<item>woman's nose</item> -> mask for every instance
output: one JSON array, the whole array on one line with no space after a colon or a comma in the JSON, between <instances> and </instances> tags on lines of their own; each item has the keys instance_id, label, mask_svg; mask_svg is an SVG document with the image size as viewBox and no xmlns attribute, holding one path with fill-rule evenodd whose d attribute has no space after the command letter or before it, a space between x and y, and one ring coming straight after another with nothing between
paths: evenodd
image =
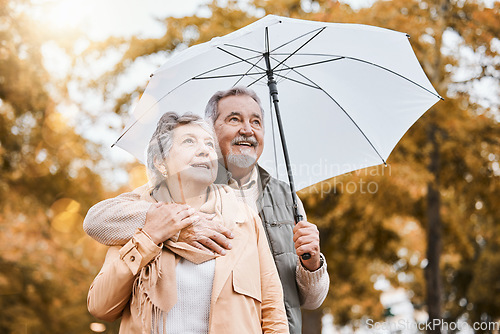
<instances>
[{"instance_id":1,"label":"woman's nose","mask_svg":"<svg viewBox=\"0 0 500 334\"><path fill-rule=\"evenodd\" d=\"M200 143L197 148L197 156L208 156L209 154L209 150L208 146L204 143Z\"/></svg>"}]
</instances>

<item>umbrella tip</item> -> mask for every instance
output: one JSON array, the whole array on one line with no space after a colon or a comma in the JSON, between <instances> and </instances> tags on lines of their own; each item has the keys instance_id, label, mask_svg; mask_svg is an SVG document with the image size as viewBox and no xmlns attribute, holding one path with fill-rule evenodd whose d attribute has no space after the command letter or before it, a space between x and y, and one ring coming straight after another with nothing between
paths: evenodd
<instances>
[{"instance_id":1,"label":"umbrella tip","mask_svg":"<svg viewBox=\"0 0 500 334\"><path fill-rule=\"evenodd\" d=\"M409 40L411 37L408 33L407 33L406 35Z\"/></svg>"},{"instance_id":2,"label":"umbrella tip","mask_svg":"<svg viewBox=\"0 0 500 334\"><path fill-rule=\"evenodd\" d=\"M150 78L154 76L154 73L151 73L150 76Z\"/></svg>"}]
</instances>

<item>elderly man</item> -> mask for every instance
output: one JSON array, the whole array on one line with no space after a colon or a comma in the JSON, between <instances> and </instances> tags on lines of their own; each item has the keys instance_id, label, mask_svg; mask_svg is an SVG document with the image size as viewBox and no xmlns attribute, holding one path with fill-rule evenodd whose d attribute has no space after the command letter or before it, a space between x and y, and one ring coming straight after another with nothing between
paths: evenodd
<instances>
[{"instance_id":1,"label":"elderly man","mask_svg":"<svg viewBox=\"0 0 500 334\"><path fill-rule=\"evenodd\" d=\"M318 228L307 220L302 204L299 199L299 211L305 219L295 225L293 214L293 206L289 185L272 177L256 163L262 153L264 136L263 111L259 99L253 91L245 88L238 87L225 91L216 92L209 101L206 108L206 118L213 122L221 153L219 172L216 183L225 183L234 188L239 198L257 211L261 218L283 287L290 333L301 333L301 318L300 307L307 309L314 309L320 306L328 293L329 281L325 259L320 252ZM199 248L205 247L223 255L230 249L231 231L226 230L209 216L197 212L185 205L160 203L152 205L139 200L140 189L99 203L90 209L84 221L84 230L97 241L108 245L125 243L133 234L136 228L144 226L146 220L159 219L168 224L175 224L184 219L191 219L194 223L180 232L176 237ZM312 257L306 260L299 258L303 253L309 253Z\"/></svg>"}]
</instances>

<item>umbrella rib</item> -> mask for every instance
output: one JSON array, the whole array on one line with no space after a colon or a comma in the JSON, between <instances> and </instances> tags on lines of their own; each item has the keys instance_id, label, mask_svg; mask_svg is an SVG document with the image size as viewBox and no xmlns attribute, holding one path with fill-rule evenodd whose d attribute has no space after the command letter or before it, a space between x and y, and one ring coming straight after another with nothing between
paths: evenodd
<instances>
[{"instance_id":1,"label":"umbrella rib","mask_svg":"<svg viewBox=\"0 0 500 334\"><path fill-rule=\"evenodd\" d=\"M194 77L193 80L197 80L216 79L224 78L239 77L259 75L263 75L262 74L261 72L255 72L253 73L244 73L234 74L220 75L210 76L198 77Z\"/></svg>"},{"instance_id":2,"label":"umbrella rib","mask_svg":"<svg viewBox=\"0 0 500 334\"><path fill-rule=\"evenodd\" d=\"M414 81L388 68L369 61L358 58L353 57L336 55L322 54L299 54L302 55L312 55L323 56L338 57L338 58L320 61L313 63L299 65L291 67L286 66L290 69L316 65L333 61L345 59L361 62L370 65L377 67L401 78L408 81L440 99L445 100L441 96L433 92ZM290 56L281 62L278 66L288 59ZM283 71L275 68L273 71ZM285 55L286 53L282 54L277 55ZM277 54L272 54L275 55Z\"/></svg>"},{"instance_id":3,"label":"umbrella rib","mask_svg":"<svg viewBox=\"0 0 500 334\"><path fill-rule=\"evenodd\" d=\"M240 61L235 62L218 67L219 68L212 69L192 78L187 80L180 84L169 92L163 96L157 101L133 122L131 126L127 127L129 128L123 132L111 147L115 146L126 133L141 119L157 104L164 98L177 89L191 80L196 80L214 78L219 78L239 76L243 76L246 74L240 75L229 75L223 76L203 77L199 77L208 73L227 67L240 63L242 61L248 63L253 66L247 71L247 73L254 67L259 67L262 71L263 69L250 62L249 59L259 58L259 62L261 58L262 60L262 56L254 56L247 59L242 58L227 51L219 47L217 47L221 50L233 56L240 60ZM237 81L238 83L241 79Z\"/></svg>"},{"instance_id":4,"label":"umbrella rib","mask_svg":"<svg viewBox=\"0 0 500 334\"><path fill-rule=\"evenodd\" d=\"M321 53L297 53L296 51L295 55L306 56L320 56L327 57L325 56L332 57L342 57L344 56L336 55ZM272 55L278 56L276 55L282 55L280 56L291 54L288 52L279 53L277 52L272 52Z\"/></svg>"},{"instance_id":5,"label":"umbrella rib","mask_svg":"<svg viewBox=\"0 0 500 334\"><path fill-rule=\"evenodd\" d=\"M267 74L265 74L261 76L260 77L249 84L248 83L247 87L251 87L252 86L256 83L263 79L263 78L267 76Z\"/></svg>"},{"instance_id":6,"label":"umbrella rib","mask_svg":"<svg viewBox=\"0 0 500 334\"><path fill-rule=\"evenodd\" d=\"M252 68L256 66L252 66L247 72L243 73L232 74L222 75L208 76L198 77L194 77L193 80L202 80L211 79L226 78L235 77L254 76L259 75L264 76L267 74L263 72L255 72L249 73L252 69ZM306 64L290 67L287 66L285 69L279 69L274 72L275 75L285 79L289 79L284 76L279 74L279 72L287 71L290 70L294 70L298 68L301 68L315 65L332 61L339 60L340 58L338 59L334 59L326 61L318 62L314 63ZM257 81L260 80L259 78Z\"/></svg>"},{"instance_id":7,"label":"umbrella rib","mask_svg":"<svg viewBox=\"0 0 500 334\"><path fill-rule=\"evenodd\" d=\"M266 27L265 30L265 53L269 54L270 56L269 47L269 34L268 27ZM250 83L247 87L250 87L261 80L267 76L267 70L263 70L266 72L262 76Z\"/></svg>"},{"instance_id":8,"label":"umbrella rib","mask_svg":"<svg viewBox=\"0 0 500 334\"><path fill-rule=\"evenodd\" d=\"M293 56L301 49L315 38L322 32L327 28L325 27L321 28L320 27L319 31L315 32L317 33L309 39L303 44L299 47L293 52L289 54L286 58L276 65L272 70L273 71L278 67L285 62L290 58ZM275 50L277 50L276 48Z\"/></svg>"},{"instance_id":9,"label":"umbrella rib","mask_svg":"<svg viewBox=\"0 0 500 334\"><path fill-rule=\"evenodd\" d=\"M286 80L288 80L304 85L308 87L319 89L321 90L321 87L319 86L307 77L294 69L298 67L289 67L288 65L284 64L284 65L287 69L278 70L281 72L282 71L288 70L293 71L305 79L310 82L310 84L294 79L287 77L278 73L275 73L276 76L282 78Z\"/></svg>"},{"instance_id":10,"label":"umbrella rib","mask_svg":"<svg viewBox=\"0 0 500 334\"><path fill-rule=\"evenodd\" d=\"M251 65L253 69L255 67L263 71L267 71L266 70L256 64L254 64L248 61L248 60L241 57L220 47L218 47L218 49L238 59ZM249 87L259 81L267 75L265 74L253 82L249 85L246 87ZM259 58L259 62L261 58L262 60L263 55ZM254 58L256 57L252 57L250 59Z\"/></svg>"},{"instance_id":11,"label":"umbrella rib","mask_svg":"<svg viewBox=\"0 0 500 334\"><path fill-rule=\"evenodd\" d=\"M151 106L146 110L128 127L110 147L114 147L127 132L153 108L157 104L171 93L180 87L192 80L193 79L188 79L183 82L165 94L160 98Z\"/></svg>"},{"instance_id":12,"label":"umbrella rib","mask_svg":"<svg viewBox=\"0 0 500 334\"><path fill-rule=\"evenodd\" d=\"M275 49L269 52L273 53L277 50L287 45L292 43L297 40L302 38L303 37L313 33L319 30L321 30L312 38L316 37L319 32L323 31L326 27L320 27L322 28L318 28L303 34L275 48ZM270 51L269 50L269 46L268 44L266 50ZM267 26L266 28L266 36L267 34ZM304 45L308 43L310 41L307 41ZM268 37L267 35L266 37Z\"/></svg>"},{"instance_id":13,"label":"umbrella rib","mask_svg":"<svg viewBox=\"0 0 500 334\"><path fill-rule=\"evenodd\" d=\"M313 36L298 48L294 52L289 54L288 56L272 69L272 72L276 74L276 76L293 81L300 84L314 88L319 88L303 82L283 76L278 73L275 73L276 68L283 64L286 61L295 54L312 40L320 34L326 27L322 27L302 35L290 41L275 49L276 50L298 39L311 33L315 32L317 33ZM269 52L269 32L266 26L265 33L266 52ZM262 77L252 83L253 84L261 79ZM272 58L277 61L274 57Z\"/></svg>"},{"instance_id":14,"label":"umbrella rib","mask_svg":"<svg viewBox=\"0 0 500 334\"><path fill-rule=\"evenodd\" d=\"M424 90L442 100L444 100L441 96L433 92L414 81L390 69L380 65L361 59L352 57L347 57L346 55L345 59L350 59L356 61L362 62L379 68L384 70L410 82Z\"/></svg>"},{"instance_id":15,"label":"umbrella rib","mask_svg":"<svg viewBox=\"0 0 500 334\"><path fill-rule=\"evenodd\" d=\"M310 84L306 83L299 80L290 78L283 75L282 75L275 73L276 76L284 79L287 80L303 85L311 88L322 89L315 84L316 83ZM298 72L297 72L297 73L301 74Z\"/></svg>"},{"instance_id":16,"label":"umbrella rib","mask_svg":"<svg viewBox=\"0 0 500 334\"><path fill-rule=\"evenodd\" d=\"M242 77L246 75L244 74L236 74L232 75L228 75L214 76L199 78L193 78L193 80L205 80L218 79L236 77ZM316 86L307 84L298 80L287 77L278 73L275 73L276 76L280 78L288 80L301 84L314 88L319 88ZM265 75L262 75L262 76L254 81L250 84L249 83L248 87L261 80ZM253 73L251 74L246 76L250 76L259 74L261 73Z\"/></svg>"},{"instance_id":17,"label":"umbrella rib","mask_svg":"<svg viewBox=\"0 0 500 334\"><path fill-rule=\"evenodd\" d=\"M229 64L224 65L214 69L212 69L203 73L198 76L194 77L183 82L166 94L164 95L149 108L133 122L131 126L128 127L111 146L114 147L127 132L141 119L157 104L163 99L178 88L182 86L191 80L197 80L205 78L198 77L205 74L227 67L240 63L242 61L246 62L252 65L252 68L256 66L250 62L246 59L239 57L228 52L230 54L239 59L240 61ZM262 59L262 56L258 57L256 56L247 59L257 58ZM229 76L221 76L219 78L227 77ZM227 52L226 50L219 48L223 51ZM234 76L236 75L229 75Z\"/></svg>"},{"instance_id":18,"label":"umbrella rib","mask_svg":"<svg viewBox=\"0 0 500 334\"><path fill-rule=\"evenodd\" d=\"M291 80L305 85L311 87L316 88L322 90L320 86L303 74L296 70L297 67L289 67L288 65L284 64L285 67L290 70L296 73L300 76L304 78L306 80L310 82L310 84L308 84L295 80L288 78L279 74L276 74L276 75L284 78L285 79ZM279 71L283 71L285 70L281 70Z\"/></svg>"},{"instance_id":19,"label":"umbrella rib","mask_svg":"<svg viewBox=\"0 0 500 334\"><path fill-rule=\"evenodd\" d=\"M312 80L307 77L295 69L294 68L290 68L290 69L311 83L311 85L306 84L299 81L293 80L291 81L293 81L304 84L304 85L319 89L333 101L344 113L351 121L356 127L367 141L385 165L387 165L386 161L385 160L381 155L367 136L359 126L356 122L338 102L327 92ZM286 78L289 79L290 81L290 78Z\"/></svg>"},{"instance_id":20,"label":"umbrella rib","mask_svg":"<svg viewBox=\"0 0 500 334\"><path fill-rule=\"evenodd\" d=\"M319 88L324 93L341 109L356 127L370 145L378 156L387 167L387 162L385 162L385 160L379 152L375 147L372 142L361 129L358 124L340 104L329 94L323 89Z\"/></svg>"},{"instance_id":21,"label":"umbrella rib","mask_svg":"<svg viewBox=\"0 0 500 334\"><path fill-rule=\"evenodd\" d=\"M331 59L315 62L304 64L293 66L291 66L291 67L285 64L283 65L287 67L287 69L293 69L300 68L317 65L329 62L331 62L341 60L346 58L338 55L338 58ZM275 69L274 72L275 73L280 71L284 71L285 70ZM276 61L278 61L277 59Z\"/></svg>"},{"instance_id":22,"label":"umbrella rib","mask_svg":"<svg viewBox=\"0 0 500 334\"><path fill-rule=\"evenodd\" d=\"M226 64L213 69L211 69L196 76L191 79L203 79L199 77L202 76L208 73L210 73L221 69L235 65L242 62L241 61L243 61L252 64L252 63L248 61L251 59L257 58L260 56L254 56L246 59L240 58L237 57L238 56L232 55L236 57L240 60L240 61L236 61L229 64ZM224 51L226 50L220 49ZM260 61L261 57L259 60Z\"/></svg>"},{"instance_id":23,"label":"umbrella rib","mask_svg":"<svg viewBox=\"0 0 500 334\"><path fill-rule=\"evenodd\" d=\"M323 89L319 88L322 91L340 108L351 121L356 127L367 141L385 165L387 165L386 161L385 160L378 151L375 147L371 141L364 132L344 108L328 93Z\"/></svg>"},{"instance_id":24,"label":"umbrella rib","mask_svg":"<svg viewBox=\"0 0 500 334\"><path fill-rule=\"evenodd\" d=\"M248 73L255 67L256 67L257 64L263 57L263 55L257 62L256 64L254 64L249 68L247 72L240 77L233 86L234 87L246 76L251 76Z\"/></svg>"},{"instance_id":25,"label":"umbrella rib","mask_svg":"<svg viewBox=\"0 0 500 334\"><path fill-rule=\"evenodd\" d=\"M252 49L243 47L241 46L230 44L224 44L224 46L232 47L237 48L248 51L256 53L261 54L261 52L257 50Z\"/></svg>"},{"instance_id":26,"label":"umbrella rib","mask_svg":"<svg viewBox=\"0 0 500 334\"><path fill-rule=\"evenodd\" d=\"M220 50L227 53L228 54L238 59L243 62L245 62L253 66L254 67L256 67L263 71L267 71L265 69L250 62L248 60L241 57L231 52L220 47L216 47ZM251 59L255 58L258 56L253 56L255 57L248 58ZM259 59L262 59L263 55L259 56L262 57Z\"/></svg>"},{"instance_id":27,"label":"umbrella rib","mask_svg":"<svg viewBox=\"0 0 500 334\"><path fill-rule=\"evenodd\" d=\"M319 89L325 93L345 114L351 121L356 127L367 141L382 161L384 165L387 165L386 161L375 147L371 141L364 132L344 108L328 93L323 89L320 86Z\"/></svg>"}]
</instances>

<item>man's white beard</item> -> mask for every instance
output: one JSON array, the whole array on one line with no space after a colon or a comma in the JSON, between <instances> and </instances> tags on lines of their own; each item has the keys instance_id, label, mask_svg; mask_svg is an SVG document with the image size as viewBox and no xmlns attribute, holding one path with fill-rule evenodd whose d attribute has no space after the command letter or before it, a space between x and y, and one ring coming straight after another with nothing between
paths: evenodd
<instances>
[{"instance_id":1,"label":"man's white beard","mask_svg":"<svg viewBox=\"0 0 500 334\"><path fill-rule=\"evenodd\" d=\"M233 165L239 168L248 168L252 166L256 163L256 156L253 156L241 154L235 154L229 153L227 156L227 161L229 165Z\"/></svg>"}]
</instances>

